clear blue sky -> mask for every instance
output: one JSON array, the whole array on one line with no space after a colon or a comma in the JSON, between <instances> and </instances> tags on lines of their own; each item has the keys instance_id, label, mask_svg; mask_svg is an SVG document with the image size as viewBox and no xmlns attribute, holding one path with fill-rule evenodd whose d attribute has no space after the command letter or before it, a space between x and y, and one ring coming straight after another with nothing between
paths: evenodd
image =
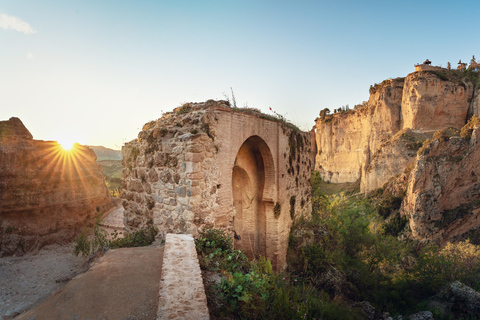
<instances>
[{"instance_id":1,"label":"clear blue sky","mask_svg":"<svg viewBox=\"0 0 480 320\"><path fill-rule=\"evenodd\" d=\"M0 121L17 115L37 139L58 141L70 136L82 144L99 145L116 148L136 137L143 124L184 103L223 98L233 88L239 106L257 107L268 114L270 107L304 129L310 129L321 109L356 104L368 99L368 87L385 79L404 76L413 71L415 64L428 58L436 65L446 65L449 60L455 67L459 59L468 63L474 53L480 61L480 1L357 1L180 1L46 1L0 0Z\"/></svg>"}]
</instances>

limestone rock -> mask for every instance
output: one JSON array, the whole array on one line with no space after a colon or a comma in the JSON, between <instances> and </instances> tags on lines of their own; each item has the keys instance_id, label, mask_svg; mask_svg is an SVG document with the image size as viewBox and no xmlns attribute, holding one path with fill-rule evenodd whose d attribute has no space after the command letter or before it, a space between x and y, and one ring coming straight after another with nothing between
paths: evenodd
<instances>
[{"instance_id":1,"label":"limestone rock","mask_svg":"<svg viewBox=\"0 0 480 320\"><path fill-rule=\"evenodd\" d=\"M72 240L79 231L101 211L106 211L111 205L110 197L104 181L101 168L96 162L96 157L93 151L78 144L71 153L64 152L57 142L33 140L31 135L18 118L11 118L10 120L0 122L1 137L0 142L0 255L21 254L28 251L37 250L43 246L55 242L64 242Z\"/></svg>"},{"instance_id":2,"label":"limestone rock","mask_svg":"<svg viewBox=\"0 0 480 320\"><path fill-rule=\"evenodd\" d=\"M474 131L470 141L459 138L453 137L446 141L435 141L419 155L409 181L406 196L402 205L402 213L408 217L413 238L441 242L461 240L470 231L477 228L480 224L480 183L478 179L480 172L478 164L480 160L480 147L478 140L480 132L478 128Z\"/></svg>"},{"instance_id":3,"label":"limestone rock","mask_svg":"<svg viewBox=\"0 0 480 320\"><path fill-rule=\"evenodd\" d=\"M403 85L403 78L384 81L371 95L367 106L357 110L352 110L322 117L316 120L316 133L317 151L315 169L319 171L323 179L335 183L354 182L360 178L363 170L368 166L375 151L395 133L400 127L400 113Z\"/></svg>"},{"instance_id":4,"label":"limestone rock","mask_svg":"<svg viewBox=\"0 0 480 320\"><path fill-rule=\"evenodd\" d=\"M432 312L428 311L423 311L410 315L409 319L412 320L434 320L434 318Z\"/></svg>"},{"instance_id":5,"label":"limestone rock","mask_svg":"<svg viewBox=\"0 0 480 320\"><path fill-rule=\"evenodd\" d=\"M367 193L381 186L391 178L403 172L405 166L414 161L415 153L408 146L394 143L390 140L401 130L412 135L431 134L435 131L451 127L459 129L465 124L469 114L479 114L480 106L479 90L475 90L475 84L464 75L455 71L438 68L434 70L414 72L403 78L387 80L371 88L371 94L367 105L354 110L338 112L332 115L326 115L323 110L321 117L316 120L316 138L317 150L315 168L326 181L337 183L361 181L361 191Z\"/></svg>"},{"instance_id":6,"label":"limestone rock","mask_svg":"<svg viewBox=\"0 0 480 320\"><path fill-rule=\"evenodd\" d=\"M480 315L480 293L465 285L458 281L455 281L449 285L443 295L443 299L453 304L452 311L455 312L470 315Z\"/></svg>"},{"instance_id":7,"label":"limestone rock","mask_svg":"<svg viewBox=\"0 0 480 320\"><path fill-rule=\"evenodd\" d=\"M433 131L445 128L452 127L459 129L466 123L469 106L471 100L474 92L474 84L463 79L456 81L440 76L434 72L415 72L406 76L402 102L402 108L403 128L408 128L425 131Z\"/></svg>"}]
</instances>

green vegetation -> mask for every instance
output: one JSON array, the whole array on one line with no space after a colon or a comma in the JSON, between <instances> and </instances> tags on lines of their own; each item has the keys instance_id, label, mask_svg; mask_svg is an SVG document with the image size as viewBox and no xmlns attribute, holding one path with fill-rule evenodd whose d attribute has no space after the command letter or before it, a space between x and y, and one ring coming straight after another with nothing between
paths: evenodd
<instances>
[{"instance_id":1,"label":"green vegetation","mask_svg":"<svg viewBox=\"0 0 480 320\"><path fill-rule=\"evenodd\" d=\"M222 276L220 283L206 288L211 313L216 317L222 318L249 319L362 319L359 310L348 308L345 304L332 301L328 295L318 293L310 280L304 279L281 273L275 274L269 261L262 257L251 261L239 250L234 250L231 237L219 230L206 229L195 242L202 269L220 272Z\"/></svg>"},{"instance_id":2,"label":"green vegetation","mask_svg":"<svg viewBox=\"0 0 480 320\"><path fill-rule=\"evenodd\" d=\"M93 256L98 252L107 250L110 248L137 247L150 245L155 239L157 232L157 230L152 226L146 229L141 229L132 233L127 234L122 238L118 238L119 234L116 230L109 235L107 231L101 228L100 221L101 216L99 216L92 229L85 228L74 240L75 245L73 253L75 256L82 255L83 258L87 259Z\"/></svg>"},{"instance_id":3,"label":"green vegetation","mask_svg":"<svg viewBox=\"0 0 480 320\"><path fill-rule=\"evenodd\" d=\"M101 160L96 162L101 165L105 180L107 186L111 195L114 196L119 196L122 185L122 172L123 168L120 160Z\"/></svg>"},{"instance_id":4,"label":"green vegetation","mask_svg":"<svg viewBox=\"0 0 480 320\"><path fill-rule=\"evenodd\" d=\"M177 111L176 114L179 115L185 114L190 112L192 110L192 106L188 103L183 104Z\"/></svg>"},{"instance_id":5,"label":"green vegetation","mask_svg":"<svg viewBox=\"0 0 480 320\"><path fill-rule=\"evenodd\" d=\"M423 142L421 149L420 147L419 150L418 148L417 155L421 155L423 153L428 154L430 151L430 145L432 141L433 140L427 139Z\"/></svg>"},{"instance_id":6,"label":"green vegetation","mask_svg":"<svg viewBox=\"0 0 480 320\"><path fill-rule=\"evenodd\" d=\"M455 136L458 137L460 136L460 130L459 130L455 128L451 127L452 128L448 128L436 131L433 135L433 140L446 141L448 141L450 138Z\"/></svg>"},{"instance_id":7,"label":"green vegetation","mask_svg":"<svg viewBox=\"0 0 480 320\"><path fill-rule=\"evenodd\" d=\"M460 136L465 139L470 139L474 129L475 128L480 124L480 120L477 116L473 115L468 121L466 125L461 129Z\"/></svg>"},{"instance_id":8,"label":"green vegetation","mask_svg":"<svg viewBox=\"0 0 480 320\"><path fill-rule=\"evenodd\" d=\"M405 317L413 313L426 310L434 311L435 319L468 318L468 313L454 309L455 314L441 314L428 302L431 297L439 293L443 287L457 279L476 290L480 290L480 247L467 242L448 244L443 248L397 239L407 226L407 219L399 214L399 209L404 194L391 194L386 186L368 198L358 195L356 185L344 185L343 191L330 188L328 194L323 191L331 185L320 180L319 174L315 172L312 176L312 217L309 221L302 218L297 220L291 230L287 258L288 266L285 272L275 274L271 269L270 262L262 257L249 259L239 250L234 249L231 237L218 230L210 229L204 231L196 243L202 269L220 273L222 281L207 288L207 296L211 312L215 317L232 319L362 319L366 318L360 310L353 308L355 301L368 301L381 312L390 312L392 316L401 314Z\"/></svg>"}]
</instances>

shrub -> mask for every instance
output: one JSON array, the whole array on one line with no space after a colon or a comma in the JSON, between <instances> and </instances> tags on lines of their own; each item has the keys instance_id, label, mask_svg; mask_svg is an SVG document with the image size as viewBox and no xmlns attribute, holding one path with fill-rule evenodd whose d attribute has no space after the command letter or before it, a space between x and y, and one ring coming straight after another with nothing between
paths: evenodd
<instances>
[{"instance_id":1,"label":"shrub","mask_svg":"<svg viewBox=\"0 0 480 320\"><path fill-rule=\"evenodd\" d=\"M428 153L430 150L429 146L432 141L433 140L427 139L423 142L423 143L421 148L417 150L417 155L421 155L423 153Z\"/></svg>"},{"instance_id":2,"label":"shrub","mask_svg":"<svg viewBox=\"0 0 480 320\"><path fill-rule=\"evenodd\" d=\"M192 109L191 105L188 103L184 103L186 104L183 104L177 112L177 115L181 115L184 114L189 113Z\"/></svg>"},{"instance_id":3,"label":"shrub","mask_svg":"<svg viewBox=\"0 0 480 320\"><path fill-rule=\"evenodd\" d=\"M480 121L480 120L477 116L473 115L468 121L464 127L462 127L460 134L461 137L465 139L470 139L471 136L474 128L475 128L479 125Z\"/></svg>"},{"instance_id":4,"label":"shrub","mask_svg":"<svg viewBox=\"0 0 480 320\"><path fill-rule=\"evenodd\" d=\"M405 227L408 221L405 216L399 216L401 215L397 213L394 217L389 220L385 225L385 233L394 236L398 236L398 235Z\"/></svg>"},{"instance_id":5,"label":"shrub","mask_svg":"<svg viewBox=\"0 0 480 320\"><path fill-rule=\"evenodd\" d=\"M480 270L480 247L472 244L468 241L453 244L449 243L443 248L439 250L433 246L425 248L420 257L416 269L417 278L420 285L427 294L433 294L449 283L458 280L476 290L480 290L480 280L478 277Z\"/></svg>"},{"instance_id":6,"label":"shrub","mask_svg":"<svg viewBox=\"0 0 480 320\"><path fill-rule=\"evenodd\" d=\"M110 248L135 247L151 245L155 239L157 232L157 230L152 226L146 229L141 229L132 233L126 234L124 238L118 238L118 232L111 233L112 239L109 241L107 231L101 228L99 224L100 222L100 217L96 222L93 229L93 233L89 236L86 228L75 238L74 242L75 244L73 254L77 257L80 253L86 260L89 256L94 255L98 252Z\"/></svg>"},{"instance_id":7,"label":"shrub","mask_svg":"<svg viewBox=\"0 0 480 320\"><path fill-rule=\"evenodd\" d=\"M114 239L109 242L109 247L113 249L116 248L132 247L136 247L147 246L153 243L158 232L156 228L152 226L145 229L140 229L132 233L126 234L124 238L115 238L115 233L114 235L113 233Z\"/></svg>"}]
</instances>

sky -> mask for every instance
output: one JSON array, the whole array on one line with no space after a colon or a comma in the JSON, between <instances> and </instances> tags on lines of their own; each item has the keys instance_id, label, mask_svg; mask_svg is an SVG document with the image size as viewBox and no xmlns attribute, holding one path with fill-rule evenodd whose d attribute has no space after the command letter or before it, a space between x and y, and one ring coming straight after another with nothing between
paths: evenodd
<instances>
[{"instance_id":1,"label":"sky","mask_svg":"<svg viewBox=\"0 0 480 320\"><path fill-rule=\"evenodd\" d=\"M403 77L412 72L415 64L430 59L433 65L446 66L448 61L455 67L459 59L468 63L474 54L480 58L480 2L476 0L442 1L403 0L377 1L339 0L335 1L261 1L207 1L158 0L114 1L47 1L0 0L0 121L18 116L37 140L69 141L118 149L125 143L136 138L144 124L187 102L201 102L210 99L225 99L233 89L238 107L249 106L271 114L270 108L304 130L311 130L320 110L358 104L368 99L369 86L389 78Z\"/></svg>"}]
</instances>

